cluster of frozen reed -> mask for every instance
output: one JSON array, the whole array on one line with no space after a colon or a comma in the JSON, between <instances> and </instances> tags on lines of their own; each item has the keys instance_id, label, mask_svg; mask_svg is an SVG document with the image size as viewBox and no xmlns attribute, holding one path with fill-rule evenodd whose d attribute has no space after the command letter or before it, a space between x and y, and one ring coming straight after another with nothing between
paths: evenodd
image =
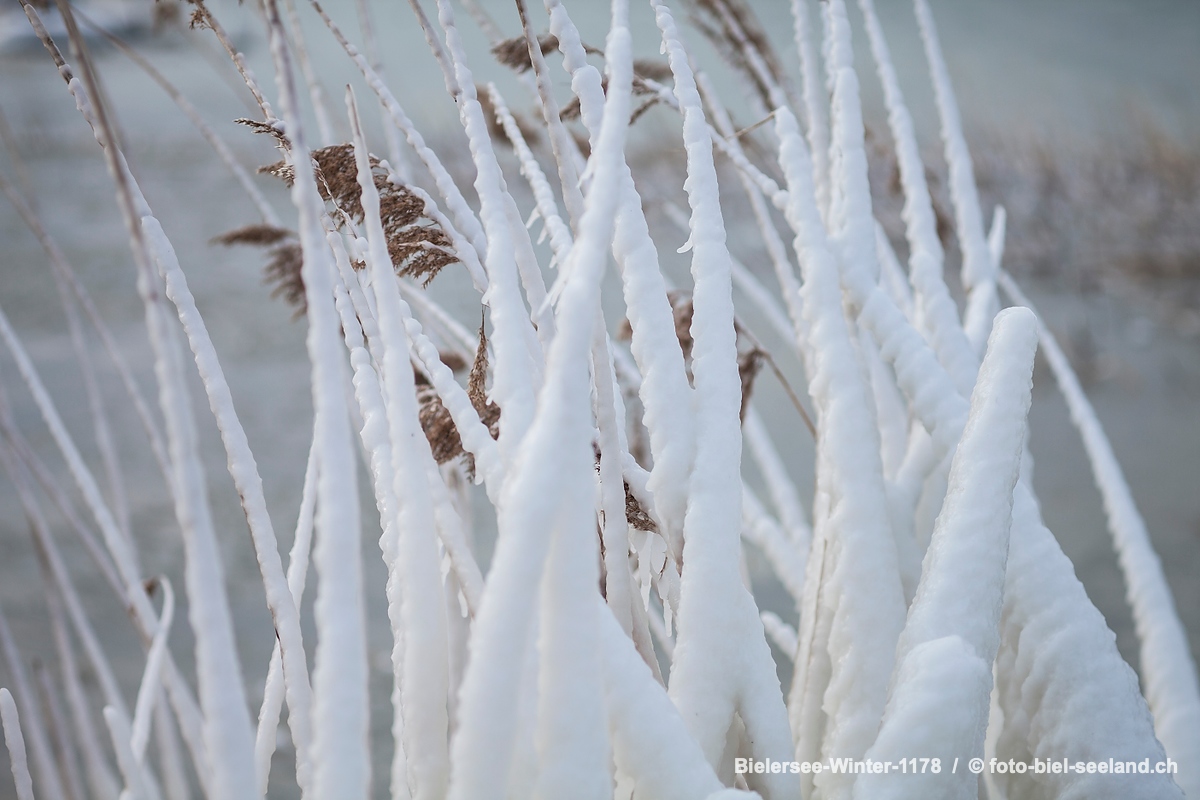
<instances>
[{"instance_id":1,"label":"cluster of frozen reed","mask_svg":"<svg viewBox=\"0 0 1200 800\"><path fill-rule=\"evenodd\" d=\"M667 61L653 69L632 61L627 0L615 0L603 54L585 47L561 0L545 0L551 38L539 37L521 0L524 43L504 45L541 113L549 147L538 158L496 89L479 96L449 0L438 0L436 22L413 3L468 137L478 205L470 204L372 64L313 2L388 120L390 161L369 156L353 91L344 98L353 141L338 144L289 4L263 0L278 105L229 49L285 159L268 170L290 181L298 225L287 231L211 129L195 119L262 211L262 222L225 237L274 246L273 273L305 308L316 422L298 526L285 566L255 463L211 341L171 243L126 164L69 7L70 55L48 37L32 4L25 8L107 158L130 239L153 357L161 418L152 412L65 260L18 193L7 192L45 245L81 352L89 317L124 381L168 482L185 548L187 616L196 640L194 690L166 647L175 605L170 583L144 584L113 463L102 480L83 459L16 334L1 315L0 332L68 465L78 500L57 483L4 412L3 466L20 492L46 572L59 668L46 715L5 626L0 627L16 695L0 690L0 707L19 798L67 798L264 797L284 702L297 783L306 798L366 798L371 792L365 625L361 537L379 538L392 634L394 760L386 782L390 798L714 798L1049 797L1200 797L1200 708L1196 672L1159 563L1106 440L1063 355L1028 308L1001 310L1001 296L1029 305L1002 269L1003 211L986 232L951 85L926 0L915 0L940 116L967 299L962 317L943 280L944 259L914 131L871 0L859 1L886 102L904 191L908 260L902 265L872 215L851 32L843 0L793 4L802 78L794 92L740 1L701 2L731 62L755 89L765 117L752 152L691 58L667 0L651 0ZM1024 435L1038 339L1080 428L1102 490L1141 640L1142 690L1037 510ZM255 729L234 637L187 383L190 351L217 421L253 543L277 637ZM809 514L752 402L732 293L735 284L802 359L816 421L816 487ZM679 112L686 154L691 296L669 291L625 154L628 126L648 97ZM46 501L63 510L146 644L145 672L133 707L122 693L41 509ZM767 289L729 255L714 160L720 154L741 184L779 285ZM971 775L968 758L1158 761L1176 760L1180 775ZM737 756L778 761L939 757L942 770L920 774L734 774ZM443 268L466 269L481 297L490 335L474 337L412 283ZM798 626L758 610L743 568L746 547L759 549L795 602ZM477 561L466 512L471 482L482 483L500 531L486 575ZM621 282L630 346L616 343L603 324L599 286L611 263ZM506 182L527 181L553 258L540 251ZM316 567L315 658L307 659L299 613L310 565ZM560 55L587 141L571 136L552 82ZM365 473L376 502L381 530L365 531L356 484ZM770 496L765 504L743 480L743 439ZM781 688L767 636L795 662L790 690ZM106 737L79 674L86 666L98 680ZM229 40L203 0L194 0L194 22ZM503 171L496 130L514 150L520 175ZM306 85L319 133L302 124L302 87ZM103 411L95 412L100 452L111 453ZM99 410L93 369L84 356L86 390ZM466 387L454 374L476 354ZM488 33L491 20L463 0Z\"/></svg>"}]
</instances>

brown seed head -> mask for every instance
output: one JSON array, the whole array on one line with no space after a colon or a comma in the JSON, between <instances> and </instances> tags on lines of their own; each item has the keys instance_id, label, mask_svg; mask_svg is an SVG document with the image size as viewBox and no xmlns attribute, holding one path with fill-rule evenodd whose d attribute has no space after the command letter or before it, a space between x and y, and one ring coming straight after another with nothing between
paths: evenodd
<instances>
[{"instance_id":1,"label":"brown seed head","mask_svg":"<svg viewBox=\"0 0 1200 800\"><path fill-rule=\"evenodd\" d=\"M424 200L405 185L392 181L376 157L370 158L373 182L379 194L380 216L390 258L397 274L417 279L427 286L445 266L459 261L451 239L438 223L428 216ZM343 143L312 151L314 174L321 197L355 222L363 222L362 194L353 144ZM294 179L294 168L283 161L260 168L259 172L280 178L290 185ZM359 270L365 265L356 261L353 266ZM340 222L345 220L335 213L334 218Z\"/></svg>"},{"instance_id":2,"label":"brown seed head","mask_svg":"<svg viewBox=\"0 0 1200 800\"><path fill-rule=\"evenodd\" d=\"M657 526L649 514L638 501L631 491L629 484L625 482L624 486L625 492L625 511L628 525L634 529L651 532L657 532Z\"/></svg>"},{"instance_id":3,"label":"brown seed head","mask_svg":"<svg viewBox=\"0 0 1200 800\"><path fill-rule=\"evenodd\" d=\"M499 42L493 47L492 52L499 62L519 72L525 72L532 69L532 61L530 56L528 43L523 35ZM558 49L558 39L551 34L545 34L538 37L538 44L543 55Z\"/></svg>"},{"instance_id":4,"label":"brown seed head","mask_svg":"<svg viewBox=\"0 0 1200 800\"><path fill-rule=\"evenodd\" d=\"M274 137L281 146L290 148L290 142L279 128L277 122L262 122L246 118L237 118L234 122L250 128L254 133L265 134ZM203 14L203 27L208 27L208 11L200 6L196 12ZM198 22L194 12L192 22L194 28Z\"/></svg>"},{"instance_id":5,"label":"brown seed head","mask_svg":"<svg viewBox=\"0 0 1200 800\"><path fill-rule=\"evenodd\" d=\"M487 426L493 438L498 438L499 432L500 408L487 397L485 384L488 366L487 341L484 329L481 323L479 334L479 342L474 362L468 377L468 396L484 424Z\"/></svg>"},{"instance_id":6,"label":"brown seed head","mask_svg":"<svg viewBox=\"0 0 1200 800\"><path fill-rule=\"evenodd\" d=\"M306 313L306 290L302 275L303 259L301 245L293 242L285 242L269 250L270 258L264 270L265 282L275 286L270 296L282 298L296 309L293 317L298 318Z\"/></svg>"},{"instance_id":7,"label":"brown seed head","mask_svg":"<svg viewBox=\"0 0 1200 800\"><path fill-rule=\"evenodd\" d=\"M212 243L227 246L242 244L256 246L265 246L275 244L286 238L295 235L290 230L265 224L252 224L232 230L213 238Z\"/></svg>"}]
</instances>

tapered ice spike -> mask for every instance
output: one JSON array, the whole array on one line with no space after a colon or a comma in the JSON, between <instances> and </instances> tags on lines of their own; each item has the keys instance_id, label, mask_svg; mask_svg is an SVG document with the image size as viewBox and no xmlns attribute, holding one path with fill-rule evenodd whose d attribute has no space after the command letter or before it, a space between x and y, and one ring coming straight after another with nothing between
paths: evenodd
<instances>
[{"instance_id":1,"label":"tapered ice spike","mask_svg":"<svg viewBox=\"0 0 1200 800\"><path fill-rule=\"evenodd\" d=\"M999 624L1012 514L1012 492L1018 478L1031 391L1037 332L1034 316L1026 309L1009 309L998 316L972 398L971 413L950 469L950 487L926 555L922 576L898 645L897 663L879 736L866 756L878 761L904 760L913 752L935 754L946 764L982 757L991 688L990 666L999 647ZM899 776L868 775L855 782L855 798L934 796L969 800L977 794L977 777L969 771L954 772L938 770ZM937 726L922 725L922 719L938 719Z\"/></svg>"}]
</instances>

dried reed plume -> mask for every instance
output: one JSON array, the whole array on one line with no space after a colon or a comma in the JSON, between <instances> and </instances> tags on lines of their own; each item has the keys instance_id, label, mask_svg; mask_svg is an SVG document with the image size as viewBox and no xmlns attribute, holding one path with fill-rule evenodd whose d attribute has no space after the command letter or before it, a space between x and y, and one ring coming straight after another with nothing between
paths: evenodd
<instances>
[{"instance_id":1,"label":"dried reed plume","mask_svg":"<svg viewBox=\"0 0 1200 800\"><path fill-rule=\"evenodd\" d=\"M522 73L526 72L533 68L529 52L529 44L523 36L504 40L493 45L491 52L500 63ZM544 34L538 37L538 43L541 53L545 55L558 50L558 39L550 34Z\"/></svg>"},{"instance_id":2,"label":"dried reed plume","mask_svg":"<svg viewBox=\"0 0 1200 800\"><path fill-rule=\"evenodd\" d=\"M421 426L430 445L435 461L439 464L444 464L460 457L465 457L464 464L469 475L473 476L475 467L473 457L464 451L461 439L450 412L446 409L436 391L426 380L418 383L417 398L420 404L419 414ZM498 437L501 411L498 405L487 398L486 391L488 364L486 334L481 326L479 333L479 342L475 357L469 372L467 392L472 405L494 440Z\"/></svg>"},{"instance_id":3,"label":"dried reed plume","mask_svg":"<svg viewBox=\"0 0 1200 800\"><path fill-rule=\"evenodd\" d=\"M372 156L373 177L380 199L380 217L387 240L387 249L397 274L419 280L426 287L443 268L458 261L449 237L436 222L427 217L424 202L407 187L387 175L380 160ZM276 286L272 296L281 296L295 308L298 316L305 312L305 291L302 276L302 255L300 246L293 242L276 244L285 237L294 236L292 232L265 225L242 227L214 239L221 244L275 245L268 250L269 260L265 268L266 281ZM356 223L362 223L361 188L358 183L352 144L338 144L313 151L314 172L321 197L333 205L339 215L333 218L343 223L343 215ZM295 180L294 170L286 161L280 161L260 168L258 172L278 178L290 186ZM259 123L264 132L275 133L274 127Z\"/></svg>"}]
</instances>

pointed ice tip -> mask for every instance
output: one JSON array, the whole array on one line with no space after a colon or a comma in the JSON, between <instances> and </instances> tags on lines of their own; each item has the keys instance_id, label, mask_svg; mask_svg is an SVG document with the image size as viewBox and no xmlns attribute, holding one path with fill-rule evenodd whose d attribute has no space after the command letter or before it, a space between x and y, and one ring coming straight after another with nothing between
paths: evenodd
<instances>
[{"instance_id":1,"label":"pointed ice tip","mask_svg":"<svg viewBox=\"0 0 1200 800\"><path fill-rule=\"evenodd\" d=\"M1032 310L1024 306L1014 306L1001 311L995 316L991 337L994 341L999 335L1012 336L1022 336L1027 339L1035 346L1037 341L1037 319ZM1002 328L1005 332L1001 333Z\"/></svg>"},{"instance_id":2,"label":"pointed ice tip","mask_svg":"<svg viewBox=\"0 0 1200 800\"><path fill-rule=\"evenodd\" d=\"M1037 349L1039 336L1036 316L1032 310L1023 306L1015 306L1001 311L995 316L991 332L987 344L987 353L999 348L1009 354L1009 358L1018 358L1020 363L1031 362Z\"/></svg>"}]
</instances>

